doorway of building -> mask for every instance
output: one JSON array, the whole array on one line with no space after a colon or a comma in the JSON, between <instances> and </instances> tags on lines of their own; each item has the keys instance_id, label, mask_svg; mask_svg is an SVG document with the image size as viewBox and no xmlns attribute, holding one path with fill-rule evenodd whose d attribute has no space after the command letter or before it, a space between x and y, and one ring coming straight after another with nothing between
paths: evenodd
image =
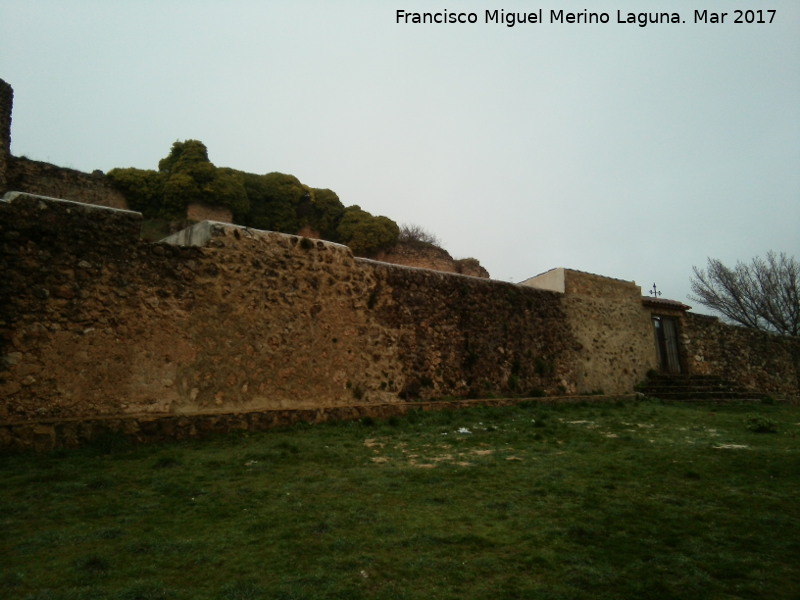
<instances>
[{"instance_id":1,"label":"doorway of building","mask_svg":"<svg viewBox=\"0 0 800 600\"><path fill-rule=\"evenodd\" d=\"M671 374L679 374L682 372L681 368L678 344L678 330L677 319L673 318L653 315L652 319L654 328L656 346L660 370L664 373Z\"/></svg>"}]
</instances>

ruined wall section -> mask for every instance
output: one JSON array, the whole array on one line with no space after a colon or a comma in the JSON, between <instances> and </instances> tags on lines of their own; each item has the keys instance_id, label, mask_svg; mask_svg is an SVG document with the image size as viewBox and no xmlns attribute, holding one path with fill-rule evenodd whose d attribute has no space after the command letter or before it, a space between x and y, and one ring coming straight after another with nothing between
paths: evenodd
<instances>
[{"instance_id":1,"label":"ruined wall section","mask_svg":"<svg viewBox=\"0 0 800 600\"><path fill-rule=\"evenodd\" d=\"M681 339L690 374L717 375L755 391L771 394L778 398L796 401L800 399L800 338L767 333L748 328L726 324L715 317L687 312L682 322Z\"/></svg>"},{"instance_id":2,"label":"ruined wall section","mask_svg":"<svg viewBox=\"0 0 800 600\"><path fill-rule=\"evenodd\" d=\"M379 252L374 258L378 261L401 265L435 270L448 273L455 273L478 277L489 278L489 272L482 267L477 259L455 259L444 249L432 244L408 242L399 242L388 250Z\"/></svg>"},{"instance_id":3,"label":"ruined wall section","mask_svg":"<svg viewBox=\"0 0 800 600\"><path fill-rule=\"evenodd\" d=\"M7 189L7 175L8 163L11 156L10 150L11 138L11 123L13 103L13 89L9 84L0 79L0 193L4 193Z\"/></svg>"},{"instance_id":4,"label":"ruined wall section","mask_svg":"<svg viewBox=\"0 0 800 600\"><path fill-rule=\"evenodd\" d=\"M0 422L176 414L190 415L374 404L448 396L568 391L575 366L574 346L557 295L481 279L354 259L349 248L321 241L215 223L204 245L188 247L142 242L138 236L140 214L17 194L10 202L0 202L0 249L5 267L0 289Z\"/></svg>"},{"instance_id":5,"label":"ruined wall section","mask_svg":"<svg viewBox=\"0 0 800 600\"><path fill-rule=\"evenodd\" d=\"M98 171L91 174L21 157L9 157L6 186L2 191L17 191L119 209L128 209L128 203L123 194L117 190L103 173Z\"/></svg>"},{"instance_id":6,"label":"ruined wall section","mask_svg":"<svg viewBox=\"0 0 800 600\"><path fill-rule=\"evenodd\" d=\"M230 208L219 206L213 206L201 203L191 203L187 206L186 217L187 220L196 222L205 221L213 221L227 223L233 223L233 214Z\"/></svg>"},{"instance_id":7,"label":"ruined wall section","mask_svg":"<svg viewBox=\"0 0 800 600\"><path fill-rule=\"evenodd\" d=\"M127 210L128 205L124 196L116 189L101 171L90 174L20 157L14 157L11 153L11 127L13 104L13 88L7 83L0 79L0 195L10 191L19 191L91 204Z\"/></svg>"},{"instance_id":8,"label":"ruined wall section","mask_svg":"<svg viewBox=\"0 0 800 600\"><path fill-rule=\"evenodd\" d=\"M381 251L374 257L378 261L407 266L432 269L444 272L457 273L454 259L446 250L432 244L398 242L395 246L387 251Z\"/></svg>"}]
</instances>

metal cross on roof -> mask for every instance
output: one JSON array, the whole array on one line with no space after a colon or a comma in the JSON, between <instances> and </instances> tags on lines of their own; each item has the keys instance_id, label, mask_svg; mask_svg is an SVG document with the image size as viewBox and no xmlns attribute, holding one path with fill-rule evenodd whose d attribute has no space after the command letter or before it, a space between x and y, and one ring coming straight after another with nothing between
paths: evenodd
<instances>
[{"instance_id":1,"label":"metal cross on roof","mask_svg":"<svg viewBox=\"0 0 800 600\"><path fill-rule=\"evenodd\" d=\"M662 295L662 292L658 290L655 283L654 282L652 289L648 291L651 296L657 297Z\"/></svg>"}]
</instances>

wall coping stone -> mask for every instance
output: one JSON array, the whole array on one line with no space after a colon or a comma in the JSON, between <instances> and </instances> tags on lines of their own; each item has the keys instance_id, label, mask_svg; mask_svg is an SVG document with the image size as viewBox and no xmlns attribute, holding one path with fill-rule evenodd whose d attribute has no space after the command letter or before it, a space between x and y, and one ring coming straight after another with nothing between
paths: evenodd
<instances>
[{"instance_id":1,"label":"wall coping stone","mask_svg":"<svg viewBox=\"0 0 800 600\"><path fill-rule=\"evenodd\" d=\"M46 204L55 204L87 213L107 211L106 212L114 213L138 220L142 220L143 216L140 212L85 203L29 193L17 191L8 191L0 200L0 201L8 204L23 203L30 203L36 201Z\"/></svg>"},{"instance_id":2,"label":"wall coping stone","mask_svg":"<svg viewBox=\"0 0 800 600\"><path fill-rule=\"evenodd\" d=\"M266 230L261 230L241 225L217 221L203 220L160 240L158 242L176 246L204 246L215 237L225 237L234 231L240 236L254 239L276 237L287 239L295 238L300 240L304 236ZM393 263L361 257L354 257L355 261L360 264L403 270L426 272L447 277L458 277L482 280L493 284L502 283L516 287L520 285L482 277L461 273L440 271L435 269ZM352 255L352 250L346 245L315 238L306 238L316 245L320 244Z\"/></svg>"},{"instance_id":3,"label":"wall coping stone","mask_svg":"<svg viewBox=\"0 0 800 600\"><path fill-rule=\"evenodd\" d=\"M177 246L203 246L215 237L225 237L231 232L235 232L239 237L258 238L269 238L300 239L304 236L295 235L267 230L261 230L241 225L217 221L205 220L194 224L164 238L159 242ZM315 245L322 244L327 247L333 248L351 253L350 248L344 245L319 239L305 238L313 241Z\"/></svg>"}]
</instances>

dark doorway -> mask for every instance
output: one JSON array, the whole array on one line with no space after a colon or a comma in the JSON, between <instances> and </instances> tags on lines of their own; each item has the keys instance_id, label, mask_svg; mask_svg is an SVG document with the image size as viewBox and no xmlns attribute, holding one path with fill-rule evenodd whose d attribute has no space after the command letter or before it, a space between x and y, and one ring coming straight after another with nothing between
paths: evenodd
<instances>
[{"instance_id":1,"label":"dark doorway","mask_svg":"<svg viewBox=\"0 0 800 600\"><path fill-rule=\"evenodd\" d=\"M664 373L673 374L681 374L681 369L678 345L678 330L677 319L667 317L655 316L655 314L652 318L654 329L656 345L660 370Z\"/></svg>"}]
</instances>

